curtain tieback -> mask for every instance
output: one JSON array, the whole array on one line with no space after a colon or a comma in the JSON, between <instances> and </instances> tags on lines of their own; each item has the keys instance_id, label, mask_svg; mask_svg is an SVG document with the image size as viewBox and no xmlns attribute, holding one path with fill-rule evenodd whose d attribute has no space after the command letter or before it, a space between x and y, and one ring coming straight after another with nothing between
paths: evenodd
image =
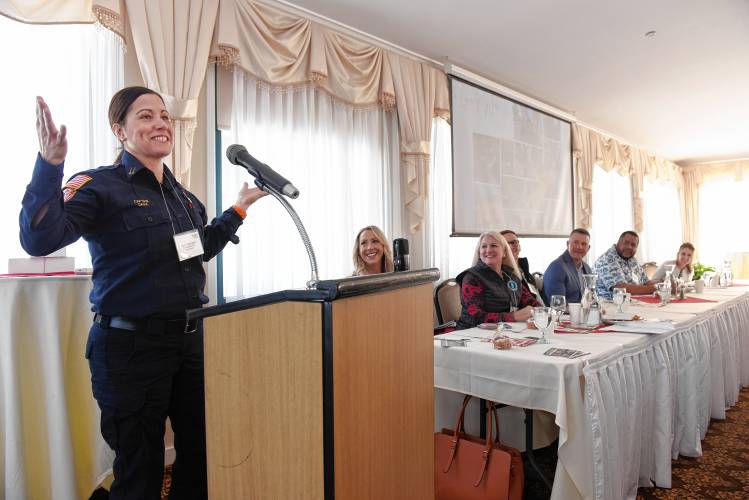
<instances>
[{"instance_id":1,"label":"curtain tieback","mask_svg":"<svg viewBox=\"0 0 749 500\"><path fill-rule=\"evenodd\" d=\"M172 119L178 121L193 121L197 118L198 99L184 99L164 94L161 95L170 113Z\"/></svg>"}]
</instances>

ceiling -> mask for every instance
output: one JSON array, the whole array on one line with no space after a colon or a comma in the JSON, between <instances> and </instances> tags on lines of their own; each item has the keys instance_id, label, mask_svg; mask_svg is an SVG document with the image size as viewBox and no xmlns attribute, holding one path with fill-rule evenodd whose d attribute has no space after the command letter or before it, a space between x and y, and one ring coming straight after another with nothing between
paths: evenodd
<instances>
[{"instance_id":1,"label":"ceiling","mask_svg":"<svg viewBox=\"0 0 749 500\"><path fill-rule=\"evenodd\" d=\"M578 120L650 152L682 164L749 157L749 0L632 0L624 2L609 0L471 0L459 2L454 0L293 0L293 4L437 61L446 61L574 115ZM654 37L644 34L655 29Z\"/></svg>"}]
</instances>

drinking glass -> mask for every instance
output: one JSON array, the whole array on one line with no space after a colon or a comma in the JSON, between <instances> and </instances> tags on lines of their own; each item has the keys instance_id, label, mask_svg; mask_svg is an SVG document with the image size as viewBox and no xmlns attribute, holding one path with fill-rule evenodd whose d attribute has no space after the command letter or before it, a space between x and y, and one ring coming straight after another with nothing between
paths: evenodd
<instances>
[{"instance_id":1,"label":"drinking glass","mask_svg":"<svg viewBox=\"0 0 749 500\"><path fill-rule=\"evenodd\" d=\"M657 293L660 298L660 304L663 306L668 304L671 292L671 285L667 283L659 283L656 285Z\"/></svg>"},{"instance_id":2,"label":"drinking glass","mask_svg":"<svg viewBox=\"0 0 749 500\"><path fill-rule=\"evenodd\" d=\"M562 314L566 311L566 297L563 295L552 295L550 299L550 306L556 317L557 324L560 324Z\"/></svg>"},{"instance_id":3,"label":"drinking glass","mask_svg":"<svg viewBox=\"0 0 749 500\"><path fill-rule=\"evenodd\" d=\"M620 287L616 287L618 288L613 288L613 301L618 307L618 313L623 314L622 306L625 300L627 291L626 288Z\"/></svg>"},{"instance_id":4,"label":"drinking glass","mask_svg":"<svg viewBox=\"0 0 749 500\"><path fill-rule=\"evenodd\" d=\"M550 308L546 307L533 307L533 320L536 326L541 332L541 339L537 340L539 344L547 344L551 342L545 338L545 329L549 326L550 320Z\"/></svg>"}]
</instances>

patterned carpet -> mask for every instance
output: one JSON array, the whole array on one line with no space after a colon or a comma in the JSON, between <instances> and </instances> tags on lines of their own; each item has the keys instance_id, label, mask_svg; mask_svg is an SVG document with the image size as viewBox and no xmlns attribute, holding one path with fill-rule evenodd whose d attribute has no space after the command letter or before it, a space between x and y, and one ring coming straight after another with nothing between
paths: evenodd
<instances>
[{"instance_id":1,"label":"patterned carpet","mask_svg":"<svg viewBox=\"0 0 749 500\"><path fill-rule=\"evenodd\" d=\"M749 388L745 388L741 391L739 404L728 411L726 420L713 420L703 443L703 456L699 458L681 458L672 462L672 488L639 488L637 500L670 499L676 500L745 499L749 498ZM526 461L525 466L526 473L525 500L540 500L549 498L549 493ZM553 478L556 459L556 448L552 446L536 451L536 458L544 474L548 477ZM171 477L171 465L165 470L165 479L162 491L162 500L167 500Z\"/></svg>"},{"instance_id":2,"label":"patterned carpet","mask_svg":"<svg viewBox=\"0 0 749 500\"><path fill-rule=\"evenodd\" d=\"M739 404L726 412L726 420L712 420L705 439L702 443L703 456L699 458L680 458L672 463L672 489L654 488L639 488L638 500L667 499L749 499L749 388L745 388L741 391Z\"/></svg>"}]
</instances>

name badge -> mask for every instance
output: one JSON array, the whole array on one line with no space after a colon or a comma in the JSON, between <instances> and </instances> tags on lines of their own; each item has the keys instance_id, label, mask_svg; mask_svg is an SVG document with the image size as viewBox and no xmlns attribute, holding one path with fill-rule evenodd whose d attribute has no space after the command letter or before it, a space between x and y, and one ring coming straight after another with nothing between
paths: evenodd
<instances>
[{"instance_id":1,"label":"name badge","mask_svg":"<svg viewBox=\"0 0 749 500\"><path fill-rule=\"evenodd\" d=\"M178 256L180 262L184 261L188 259L202 255L204 252L198 231L196 228L191 230L176 234L173 236Z\"/></svg>"}]
</instances>

